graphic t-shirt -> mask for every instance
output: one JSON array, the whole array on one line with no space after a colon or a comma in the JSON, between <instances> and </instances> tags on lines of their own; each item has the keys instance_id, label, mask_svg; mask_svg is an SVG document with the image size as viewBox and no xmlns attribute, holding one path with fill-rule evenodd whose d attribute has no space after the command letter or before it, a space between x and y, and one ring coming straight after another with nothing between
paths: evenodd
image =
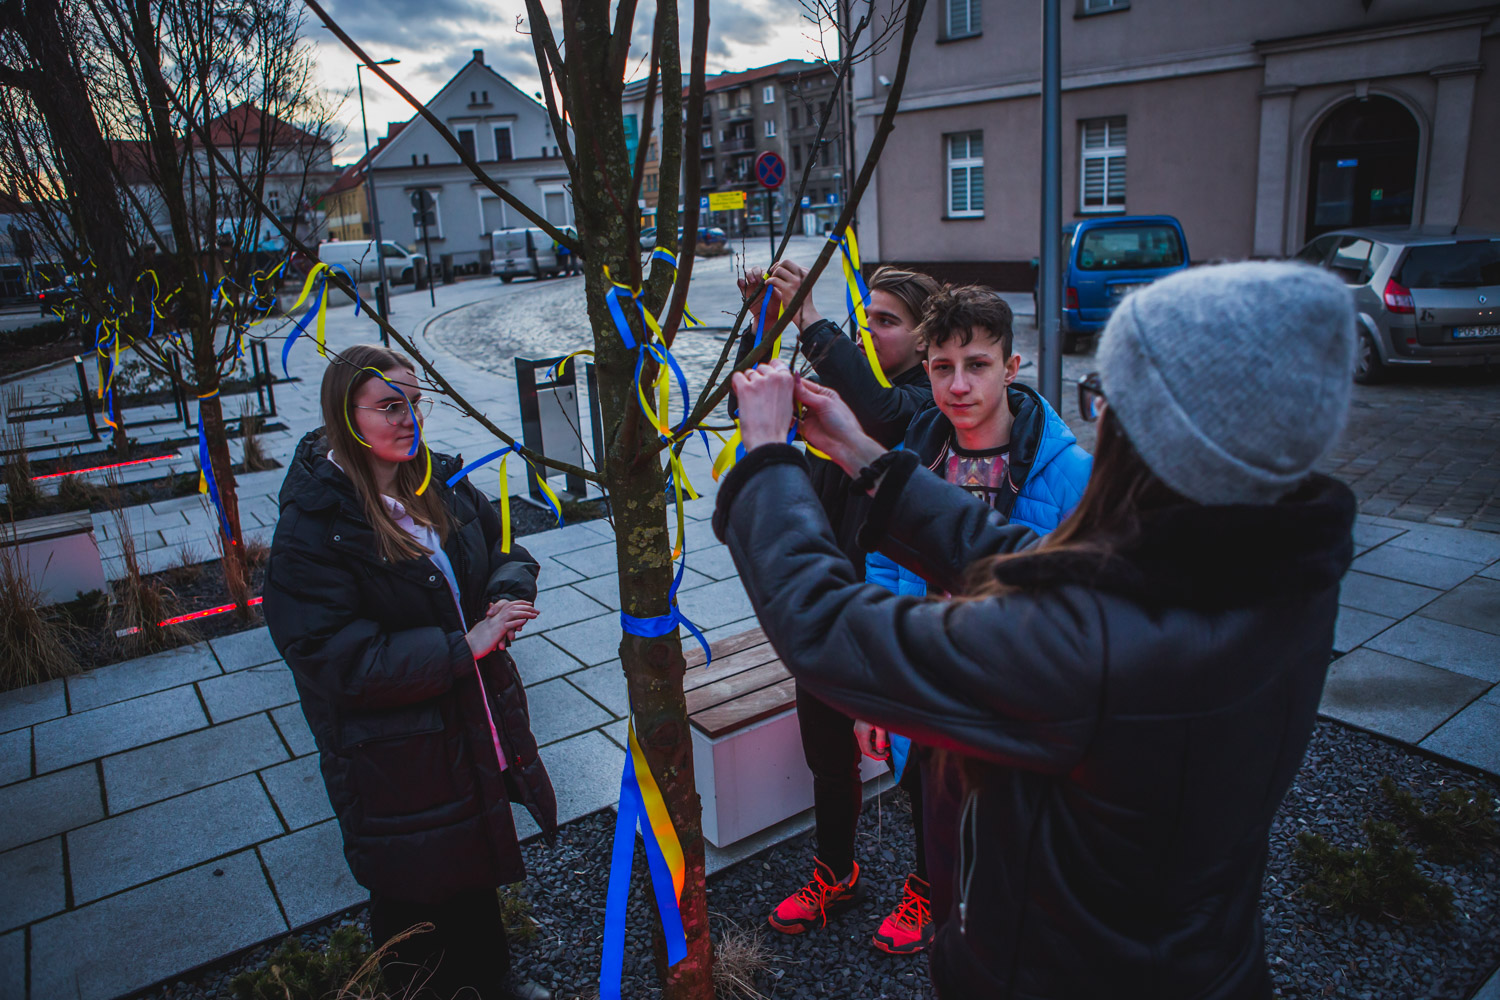
<instances>
[{"instance_id":1,"label":"graphic t-shirt","mask_svg":"<svg viewBox=\"0 0 1500 1000\"><path fill-rule=\"evenodd\" d=\"M946 480L965 489L986 503L993 509L1000 505L1001 499L1013 491L1008 475L1008 444L980 451L966 451L953 442L950 446L944 473Z\"/></svg>"}]
</instances>

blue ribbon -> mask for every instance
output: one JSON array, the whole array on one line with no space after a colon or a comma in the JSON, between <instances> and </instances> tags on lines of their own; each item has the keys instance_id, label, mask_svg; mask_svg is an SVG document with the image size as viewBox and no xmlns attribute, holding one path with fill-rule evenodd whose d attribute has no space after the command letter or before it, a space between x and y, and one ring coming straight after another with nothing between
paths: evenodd
<instances>
[{"instance_id":1,"label":"blue ribbon","mask_svg":"<svg viewBox=\"0 0 1500 1000\"><path fill-rule=\"evenodd\" d=\"M675 358L665 347L650 343L642 343L637 350L637 360L634 379L639 383L645 359L648 352L660 363L667 364L676 379L683 408L683 417L681 422L674 428L674 432L686 424L690 413L685 375Z\"/></svg>"},{"instance_id":2,"label":"blue ribbon","mask_svg":"<svg viewBox=\"0 0 1500 1000\"><path fill-rule=\"evenodd\" d=\"M853 266L853 261L848 248L847 235L834 241L849 264L850 270L854 277L855 283L863 304L867 306L871 300L871 294L865 281L859 269ZM851 291L846 281L845 291L847 310L847 319L854 319L856 312L856 304Z\"/></svg>"},{"instance_id":3,"label":"blue ribbon","mask_svg":"<svg viewBox=\"0 0 1500 1000\"><path fill-rule=\"evenodd\" d=\"M627 349L636 349L637 344L630 330L629 324L619 300L623 296L628 298L640 308L645 308L631 296L625 294L623 289L616 285L612 285L611 289L606 294L606 302L617 329Z\"/></svg>"},{"instance_id":4,"label":"blue ribbon","mask_svg":"<svg viewBox=\"0 0 1500 1000\"><path fill-rule=\"evenodd\" d=\"M233 537L227 514L223 506L210 458L204 427L202 412L202 401L200 397L198 420L198 454L201 471L208 489L209 498L219 516L221 530L227 543L233 544Z\"/></svg>"},{"instance_id":5,"label":"blue ribbon","mask_svg":"<svg viewBox=\"0 0 1500 1000\"><path fill-rule=\"evenodd\" d=\"M706 664L711 662L712 654L709 645L700 629L683 614L677 602L677 595L685 569L685 554L684 550L668 595L669 612L664 615L646 618L631 616L622 610L620 614L621 627L624 632L644 638L657 638L670 634L680 625L688 630L705 652Z\"/></svg>"},{"instance_id":6,"label":"blue ribbon","mask_svg":"<svg viewBox=\"0 0 1500 1000\"><path fill-rule=\"evenodd\" d=\"M771 287L768 282L764 287L764 292L756 326L756 333L753 347L760 347L766 326L766 319L769 301L772 293Z\"/></svg>"},{"instance_id":7,"label":"blue ribbon","mask_svg":"<svg viewBox=\"0 0 1500 1000\"><path fill-rule=\"evenodd\" d=\"M317 289L314 295L314 301L310 303L309 307L299 319L295 322L291 333L284 342L282 353L283 368L285 376L290 378L288 363L290 351L295 342L306 332L307 328L315 319L318 312L322 306L323 298L326 294L327 281L326 274L319 276Z\"/></svg>"},{"instance_id":8,"label":"blue ribbon","mask_svg":"<svg viewBox=\"0 0 1500 1000\"><path fill-rule=\"evenodd\" d=\"M686 941L672 877L646 815L632 754L627 750L622 776L607 896L600 982L600 1000L621 1000L620 986L623 970L625 928L637 825L641 825L651 880L663 928L669 967L686 958Z\"/></svg>"},{"instance_id":9,"label":"blue ribbon","mask_svg":"<svg viewBox=\"0 0 1500 1000\"><path fill-rule=\"evenodd\" d=\"M511 444L490 453L468 464L446 480L446 486L451 489L465 477L474 471L510 453L514 452L525 461L524 456L520 456L519 445ZM543 499L554 514L560 527L565 525L562 512L544 492Z\"/></svg>"}]
</instances>

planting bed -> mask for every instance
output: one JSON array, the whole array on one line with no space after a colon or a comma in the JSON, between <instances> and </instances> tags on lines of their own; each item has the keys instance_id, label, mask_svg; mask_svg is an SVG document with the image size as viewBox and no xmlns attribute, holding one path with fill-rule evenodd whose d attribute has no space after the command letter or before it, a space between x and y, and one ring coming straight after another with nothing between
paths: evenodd
<instances>
[{"instance_id":1,"label":"planting bed","mask_svg":"<svg viewBox=\"0 0 1500 1000\"><path fill-rule=\"evenodd\" d=\"M1478 787L1485 780L1336 723L1321 722L1305 763L1274 825L1263 900L1268 955L1278 997L1466 1000L1500 962L1500 856L1494 849L1464 865L1419 864L1422 869L1455 891L1455 918L1445 923L1411 926L1335 915L1308 900L1300 888L1308 873L1291 857L1297 833L1311 829L1346 847L1361 841L1360 825L1366 817L1389 818L1392 813L1377 786L1386 775L1429 801L1444 787ZM864 901L815 933L789 938L764 929L765 913L811 871L812 835L799 836L717 874L708 885L715 937L736 926L759 936L767 959L753 981L763 996L779 998L894 998L924 1000L931 997L923 958L892 958L872 949L868 938L891 906L913 861L910 811L904 793L893 791L867 806L859 825L858 859L869 889ZM553 849L536 839L525 847L532 876L521 891L539 928L534 939L515 945L517 972L551 986L559 1000L594 996L614 814L606 811L569 824ZM657 997L651 957L647 883L642 852L638 851L632 888L623 994L628 997ZM154 1000L228 996L233 975L264 962L269 945L145 994ZM306 947L320 947L337 924L367 921L362 908L298 934Z\"/></svg>"}]
</instances>

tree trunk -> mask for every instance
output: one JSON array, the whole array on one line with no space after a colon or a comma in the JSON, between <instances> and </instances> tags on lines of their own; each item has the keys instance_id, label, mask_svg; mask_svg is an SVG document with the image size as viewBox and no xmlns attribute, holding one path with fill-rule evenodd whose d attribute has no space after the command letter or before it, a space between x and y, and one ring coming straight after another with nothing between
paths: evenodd
<instances>
[{"instance_id":1,"label":"tree trunk","mask_svg":"<svg viewBox=\"0 0 1500 1000\"><path fill-rule=\"evenodd\" d=\"M210 320L197 317L192 331L192 342L199 411L211 466L220 500L229 526L230 538L225 538L217 510L209 503L215 537L219 539L223 562L222 568L229 595L243 617L248 615L249 585L237 499L237 485L233 471L221 398L217 393L220 384L214 328L202 329Z\"/></svg>"}]
</instances>

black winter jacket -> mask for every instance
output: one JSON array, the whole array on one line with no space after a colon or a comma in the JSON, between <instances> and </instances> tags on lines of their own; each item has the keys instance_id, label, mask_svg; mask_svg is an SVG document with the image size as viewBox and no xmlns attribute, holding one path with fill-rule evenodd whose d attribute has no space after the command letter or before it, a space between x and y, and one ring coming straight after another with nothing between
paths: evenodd
<instances>
[{"instance_id":1,"label":"black winter jacket","mask_svg":"<svg viewBox=\"0 0 1500 1000\"><path fill-rule=\"evenodd\" d=\"M1276 506L1206 507L1186 504L1146 516L1142 544L1107 559L1025 554L996 573L1011 591L971 601L925 601L867 586L835 545L795 449L770 445L748 454L721 486L714 525L729 547L766 633L800 683L839 709L937 748L924 773L927 853L938 927L930 973L943 998L1244 998L1269 996L1259 905L1269 827L1309 741L1331 651L1339 581L1352 557L1353 498L1345 486L1318 475ZM886 474L873 503L867 531L886 553L941 588L961 593L967 569L979 558L1026 548L1035 537L1022 527L999 525L984 504L932 474L906 452Z\"/></svg>"},{"instance_id":2,"label":"black winter jacket","mask_svg":"<svg viewBox=\"0 0 1500 1000\"><path fill-rule=\"evenodd\" d=\"M433 481L453 520L444 548L457 578L464 618L461 622L444 574L427 558L389 562L377 554L375 538L350 480L329 459L321 429L302 439L284 483L264 588L264 612L273 640L293 671L305 716L319 747L322 773L343 833L346 857L357 880L369 890L406 901L435 904L463 891L518 881L525 873L510 806L512 798L524 804L549 837L556 829L556 799L531 733L525 694L514 661L501 649L479 661L508 768L500 771L463 622L477 622L496 599L534 600L538 565L522 547L513 544L508 555L500 551L501 523L492 505L465 479L449 490L443 481L462 467L458 459L433 454Z\"/></svg>"},{"instance_id":3,"label":"black winter jacket","mask_svg":"<svg viewBox=\"0 0 1500 1000\"><path fill-rule=\"evenodd\" d=\"M930 381L920 362L891 379L890 389L879 384L862 349L834 323L823 318L799 334L800 348L814 368L819 383L837 391L856 416L864 432L889 449L900 445L913 419L933 405ZM855 537L869 510L870 496L852 488L852 481L834 462L808 456L812 485L826 513L841 550L852 562L862 566L864 554ZM743 338L736 359L743 360L754 346L751 338ZM732 396L731 413L735 412Z\"/></svg>"}]
</instances>

